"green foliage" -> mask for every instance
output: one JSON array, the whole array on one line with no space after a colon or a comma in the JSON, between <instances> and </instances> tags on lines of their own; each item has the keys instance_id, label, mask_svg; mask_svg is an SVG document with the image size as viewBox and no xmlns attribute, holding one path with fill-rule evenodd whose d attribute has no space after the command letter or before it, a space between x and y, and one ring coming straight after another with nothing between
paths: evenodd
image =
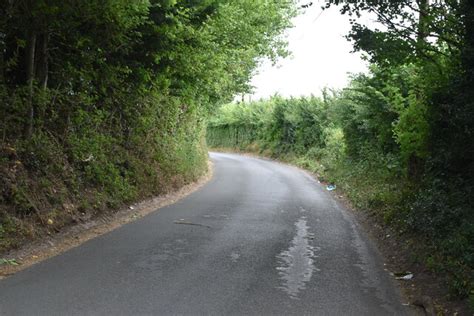
<instances>
[{"instance_id":1,"label":"green foliage","mask_svg":"<svg viewBox=\"0 0 474 316\"><path fill-rule=\"evenodd\" d=\"M319 146L323 141L323 126L328 117L319 115L319 113L324 113L325 102L315 97L286 100L276 96L267 101L263 100L251 103L231 104L221 107L215 116L210 120L207 139L210 146L219 147L237 147L244 148L249 145L256 142L264 149L269 149L276 153L303 152L314 146Z\"/></svg>"},{"instance_id":2,"label":"green foliage","mask_svg":"<svg viewBox=\"0 0 474 316\"><path fill-rule=\"evenodd\" d=\"M17 259L10 259L0 258L0 265L12 265L16 266L20 264L15 260Z\"/></svg>"},{"instance_id":3,"label":"green foliage","mask_svg":"<svg viewBox=\"0 0 474 316\"><path fill-rule=\"evenodd\" d=\"M410 92L407 98L406 107L398 108L399 117L398 121L394 124L394 132L397 143L400 145L400 154L404 162L408 161L412 155L425 159L428 155L427 143L430 135L430 129L428 117L428 107L422 96L416 92Z\"/></svg>"}]
</instances>

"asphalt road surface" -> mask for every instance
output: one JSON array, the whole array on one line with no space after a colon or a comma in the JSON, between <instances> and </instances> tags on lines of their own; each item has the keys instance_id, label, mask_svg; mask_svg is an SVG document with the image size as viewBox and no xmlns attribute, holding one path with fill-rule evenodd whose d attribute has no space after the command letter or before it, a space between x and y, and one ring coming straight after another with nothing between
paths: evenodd
<instances>
[{"instance_id":1,"label":"asphalt road surface","mask_svg":"<svg viewBox=\"0 0 474 316\"><path fill-rule=\"evenodd\" d=\"M293 167L265 160L230 154L211 153L214 164L214 177L207 185L182 200L111 232L89 241L80 246L0 281L0 315L354 315L400 315L409 314L391 277L383 268L383 260L347 210L340 206L325 189L306 173Z\"/></svg>"}]
</instances>

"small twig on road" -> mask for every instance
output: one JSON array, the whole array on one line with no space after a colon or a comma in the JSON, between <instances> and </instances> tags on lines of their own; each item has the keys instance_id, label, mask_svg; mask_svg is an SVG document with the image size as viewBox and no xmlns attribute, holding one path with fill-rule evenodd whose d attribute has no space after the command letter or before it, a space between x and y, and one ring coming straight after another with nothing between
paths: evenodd
<instances>
[{"instance_id":1,"label":"small twig on road","mask_svg":"<svg viewBox=\"0 0 474 316\"><path fill-rule=\"evenodd\" d=\"M187 225L200 226L204 227L211 228L210 226L202 224L189 222L187 221L174 221L174 224L180 224Z\"/></svg>"}]
</instances>

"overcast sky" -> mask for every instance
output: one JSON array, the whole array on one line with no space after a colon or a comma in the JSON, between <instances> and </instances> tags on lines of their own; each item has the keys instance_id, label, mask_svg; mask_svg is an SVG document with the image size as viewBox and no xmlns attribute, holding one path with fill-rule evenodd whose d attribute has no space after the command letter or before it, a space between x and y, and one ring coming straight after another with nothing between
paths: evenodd
<instances>
[{"instance_id":1,"label":"overcast sky","mask_svg":"<svg viewBox=\"0 0 474 316\"><path fill-rule=\"evenodd\" d=\"M365 62L361 60L359 54L350 53L352 46L344 37L350 29L348 17L340 14L337 7L322 11L320 2L315 1L314 5L303 14L294 19L294 27L288 31L289 48L293 56L280 61L275 67L266 61L259 69L257 74L251 82L255 89L251 99L266 98L276 93L284 96L319 95L322 88L326 87L333 88L342 88L348 84L348 73L354 73L366 71L367 66Z\"/></svg>"}]
</instances>

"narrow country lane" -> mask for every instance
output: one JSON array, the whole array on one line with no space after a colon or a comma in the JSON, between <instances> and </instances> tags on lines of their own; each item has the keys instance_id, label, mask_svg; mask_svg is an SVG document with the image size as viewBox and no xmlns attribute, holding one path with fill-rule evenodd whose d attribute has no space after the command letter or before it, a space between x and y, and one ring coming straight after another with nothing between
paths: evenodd
<instances>
[{"instance_id":1,"label":"narrow country lane","mask_svg":"<svg viewBox=\"0 0 474 316\"><path fill-rule=\"evenodd\" d=\"M337 204L326 190L307 174L297 168L270 161L231 154L211 153L214 164L214 177L206 186L180 201L53 258L40 263L0 282L0 315L400 315L409 314L392 279L384 269L381 257L347 210Z\"/></svg>"}]
</instances>

